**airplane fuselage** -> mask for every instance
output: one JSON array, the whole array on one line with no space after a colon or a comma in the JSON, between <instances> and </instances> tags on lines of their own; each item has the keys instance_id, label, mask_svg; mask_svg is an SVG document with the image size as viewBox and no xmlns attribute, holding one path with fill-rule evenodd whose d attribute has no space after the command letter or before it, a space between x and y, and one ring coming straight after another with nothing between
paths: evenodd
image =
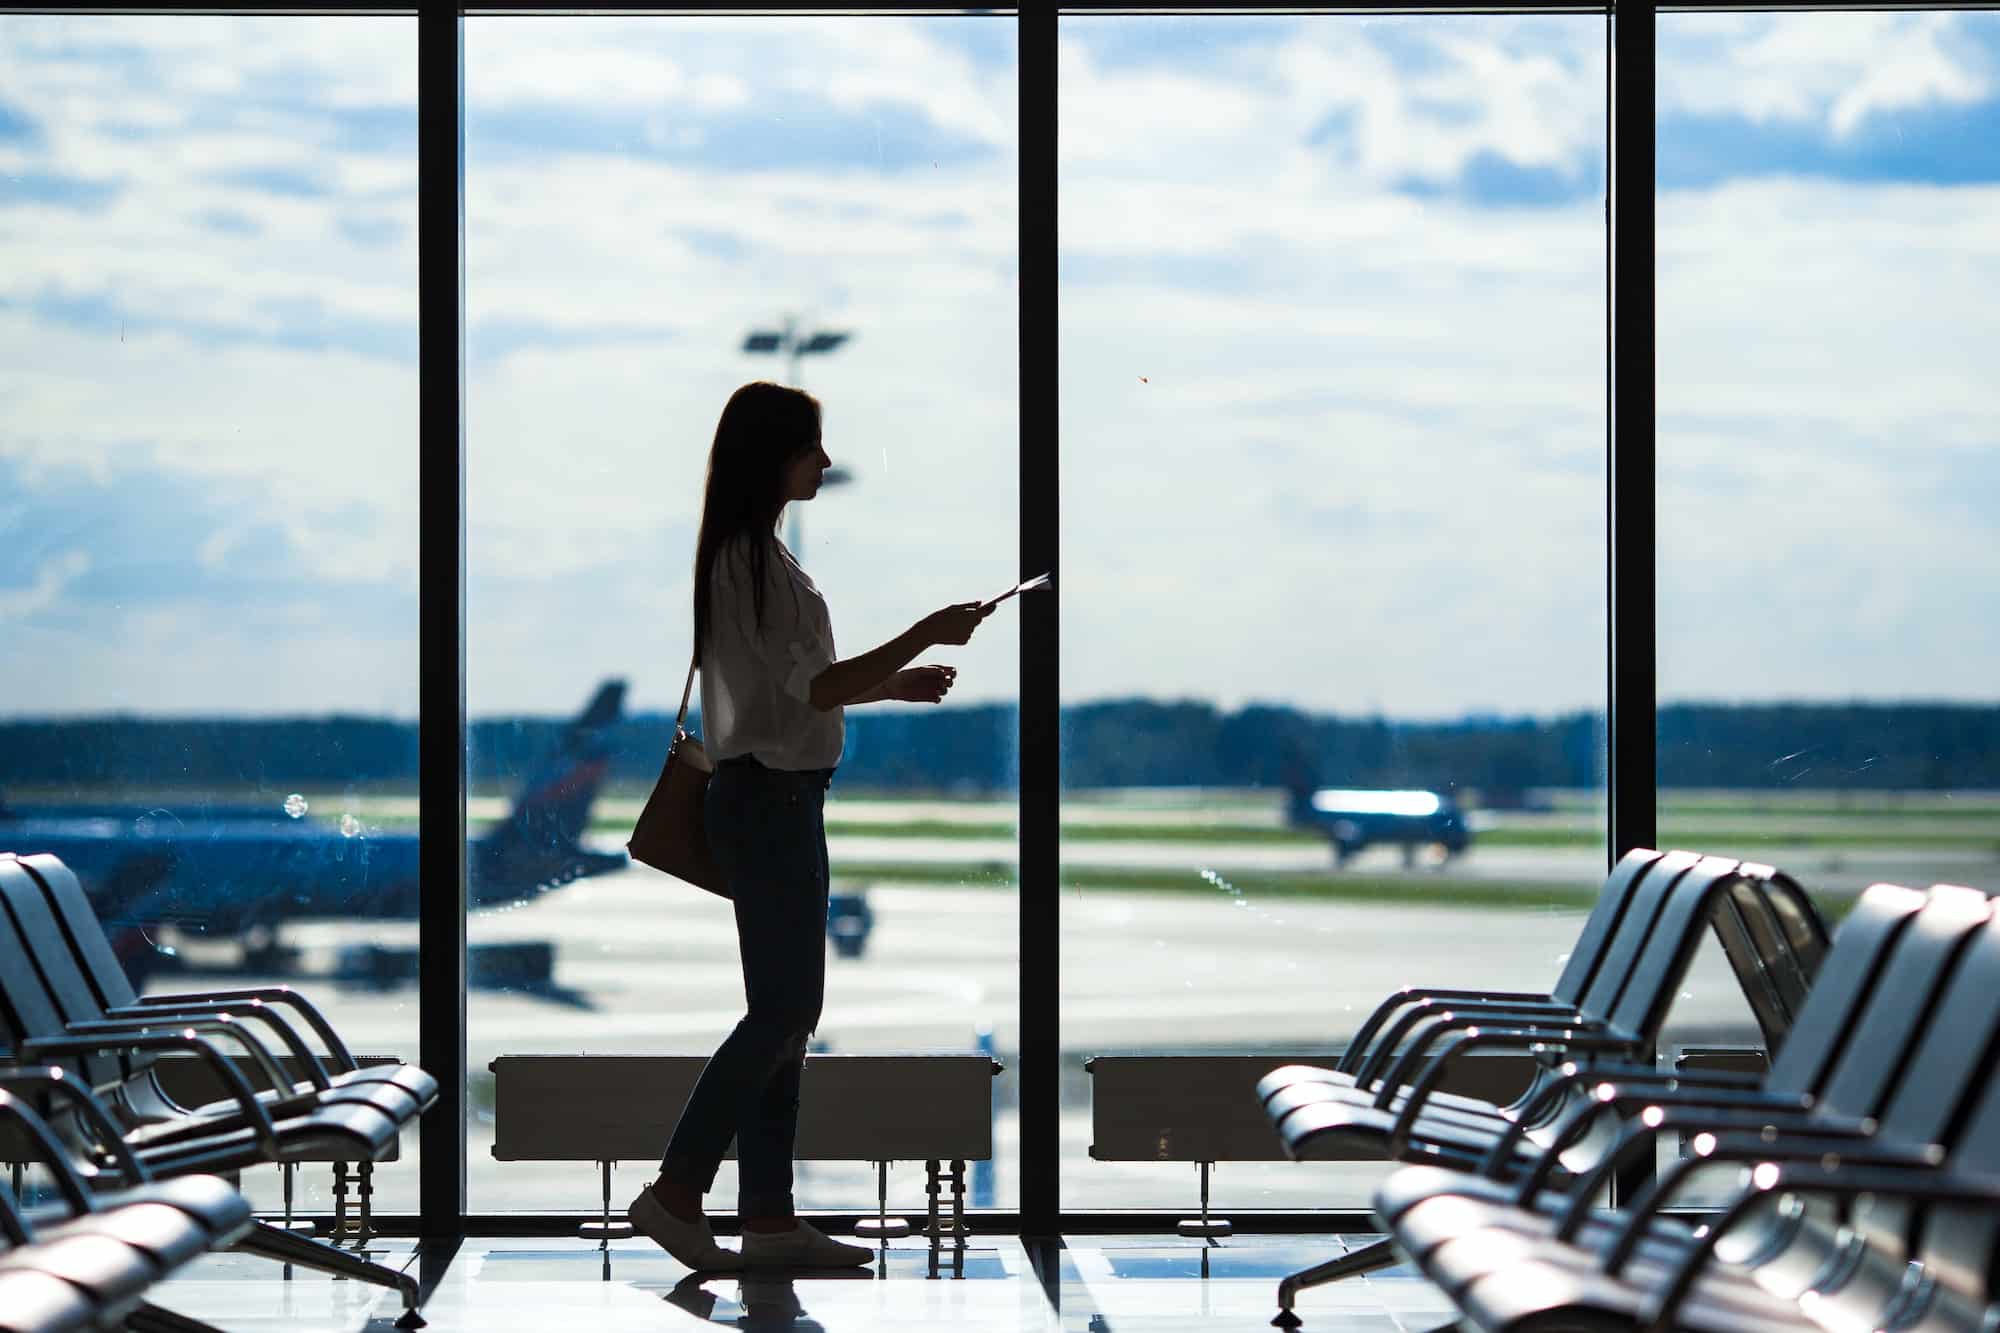
<instances>
[{"instance_id":1,"label":"airplane fuselage","mask_svg":"<svg viewBox=\"0 0 2000 1333\"><path fill-rule=\"evenodd\" d=\"M117 819L107 815L81 818L35 816L0 820L0 849L22 853L53 852L79 874L100 910L123 924L170 925L193 932L226 936L303 918L413 919L418 915L419 838L409 833L348 835L318 822L260 819L209 819L185 823L156 815Z\"/></svg>"}]
</instances>

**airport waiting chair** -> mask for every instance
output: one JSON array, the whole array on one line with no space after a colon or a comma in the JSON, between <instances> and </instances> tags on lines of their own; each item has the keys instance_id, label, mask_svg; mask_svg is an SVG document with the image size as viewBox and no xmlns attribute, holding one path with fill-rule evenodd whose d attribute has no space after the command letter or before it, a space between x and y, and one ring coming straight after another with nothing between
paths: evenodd
<instances>
[{"instance_id":1,"label":"airport waiting chair","mask_svg":"<svg viewBox=\"0 0 2000 1333\"><path fill-rule=\"evenodd\" d=\"M1438 1012L1413 1029L1393 1060L1351 1077L1309 1066L1289 1066L1273 1071L1258 1084L1264 1106L1291 1155L1302 1160L1359 1147L1476 1163L1491 1145L1491 1136L1524 1121L1537 1141L1562 1108L1547 1092L1558 1071L1541 1069L1527 1091L1505 1107L1471 1098L1438 1096L1435 1088L1451 1060L1485 1047L1560 1053L1585 1062L1618 1056L1647 1058L1709 920L1742 878L1760 876L1764 868L1674 851L1652 862L1634 889L1626 912L1575 1013L1546 1014L1530 1008L1483 1006Z\"/></svg>"},{"instance_id":2,"label":"airport waiting chair","mask_svg":"<svg viewBox=\"0 0 2000 1333\"><path fill-rule=\"evenodd\" d=\"M408 1063L361 1067L324 1014L297 990L283 986L137 996L79 880L59 858L44 853L11 858L26 872L27 882L0 874L0 896L17 915L17 926L40 953L52 951L55 938L63 941L84 983L74 990L64 1012L74 1022L132 1019L154 1022L170 1015L194 1019L224 1013L273 1031L313 1088L320 1092L362 1084L389 1084L405 1093L421 1112L436 1100L437 1084L427 1072ZM311 1050L287 1016L296 1016L324 1046L324 1056ZM173 1105L155 1083L144 1091L169 1115L186 1109ZM306 1085L294 1085L293 1094L305 1094Z\"/></svg>"},{"instance_id":3,"label":"airport waiting chair","mask_svg":"<svg viewBox=\"0 0 2000 1333\"><path fill-rule=\"evenodd\" d=\"M421 1110L403 1086L365 1082L299 1092L290 1075L241 1019L227 1010L200 1016L129 1017L68 1025L56 995L77 1006L82 981L68 949L42 937L43 948L31 949L16 926L12 910L0 910L0 1040L15 1063L54 1063L109 1101L119 1141L148 1172L162 1178L236 1171L248 1166L335 1160L381 1160L396 1146L400 1131ZM404 1302L403 1328L420 1326L415 1279L345 1250L259 1221L237 1249L394 1289ZM154 1063L165 1052L201 1058L226 1091L224 1101L192 1109L173 1106L158 1089ZM270 1086L261 1097L221 1047L222 1040L242 1048ZM10 908L21 903L21 864L0 859L0 884L15 890L0 897Z\"/></svg>"},{"instance_id":4,"label":"airport waiting chair","mask_svg":"<svg viewBox=\"0 0 2000 1333\"><path fill-rule=\"evenodd\" d=\"M1618 1167L1644 1156L1654 1135L1668 1129L1669 1116L1734 1113L1759 1126L1829 1106L1856 1120L1879 1113L1904 1052L1909 1049L1953 953L1987 917L1986 900L1970 890L1945 887L1923 894L1891 885L1876 885L1861 896L1842 928L1803 1015L1765 1076L1759 1079L1708 1076L1692 1080L1648 1066L1601 1065L1576 1076L1590 1084L1590 1096L1556 1135L1558 1143L1586 1119L1623 1114L1619 1140L1585 1179L1597 1190ZM1563 1213L1577 1192L1552 1189L1548 1160L1525 1172L1513 1172L1513 1154L1497 1149L1477 1172L1414 1168L1397 1173L1375 1196L1381 1219L1402 1222L1410 1209L1438 1195ZM1653 1108L1653 1122L1639 1127L1630 1118ZM1411 1221L1416 1237L1426 1224ZM1821 1126L1832 1117L1822 1109Z\"/></svg>"},{"instance_id":5,"label":"airport waiting chair","mask_svg":"<svg viewBox=\"0 0 2000 1333\"><path fill-rule=\"evenodd\" d=\"M0 859L0 921L19 940L22 966L33 969L67 1035L92 1036L187 1026L221 1036L244 1048L269 1086L257 1094L268 1110L291 1114L330 1104L366 1105L401 1124L415 1118L434 1098L434 1083L416 1070L423 1084L413 1088L393 1078L333 1081L315 1053L277 1010L254 1001L199 1007L137 1005L114 1017L102 1008L39 884L23 861ZM132 1116L160 1127L155 1143L198 1124L206 1134L214 1117L234 1114L228 1101L191 1109L174 1103L159 1084L151 1056L135 1052L123 1058L127 1076L117 1087L115 1098ZM264 1029L274 1030L309 1077L298 1083L257 1033ZM420 1095L426 1084L432 1098ZM9 956L0 942L0 957Z\"/></svg>"},{"instance_id":6,"label":"airport waiting chair","mask_svg":"<svg viewBox=\"0 0 2000 1333\"><path fill-rule=\"evenodd\" d=\"M93 1193L49 1125L9 1088L31 1084L46 1093L48 1071L0 1070L0 1119L49 1175L58 1196L53 1204L27 1209L0 1183L0 1333L68 1333L72 1330L123 1327L137 1333L208 1333L208 1326L150 1304L144 1297L151 1286L203 1254L235 1243L250 1225L250 1205L222 1179L200 1176L154 1183L128 1155L121 1158L126 1185L110 1193ZM61 1089L72 1100L89 1096L72 1085Z\"/></svg>"},{"instance_id":7,"label":"airport waiting chair","mask_svg":"<svg viewBox=\"0 0 2000 1333\"><path fill-rule=\"evenodd\" d=\"M1513 1016L1540 1022L1569 1019L1588 1026L1593 1020L1579 1005L1605 995L1589 991L1607 957L1615 959L1613 977L1621 976L1652 931L1645 909L1656 906L1661 874L1673 866L1657 852L1637 851L1620 860L1581 934L1555 990L1547 996L1465 991L1406 991L1385 1001L1363 1027L1341 1064L1331 1071L1313 1069L1303 1095L1318 1099L1338 1087L1373 1086L1412 1046L1403 1040L1417 1023L1446 1024L1440 1032ZM1746 865L1709 918L1769 1048L1779 1044L1799 1008L1827 944L1824 923L1802 890L1786 876L1768 867ZM1485 1121L1495 1113L1491 1102L1434 1092L1427 1104L1434 1110L1458 1107ZM1498 1109L1503 1118L1518 1119L1530 1113L1544 1089L1540 1078L1513 1102ZM1645 894L1637 894L1642 874L1655 872ZM1643 912L1627 917L1624 912L1636 895Z\"/></svg>"},{"instance_id":8,"label":"airport waiting chair","mask_svg":"<svg viewBox=\"0 0 2000 1333\"><path fill-rule=\"evenodd\" d=\"M1399 1055L1405 1053L1412 1030L1450 1014L1467 1024L1520 1014L1543 1022L1567 1017L1588 1023L1592 986L1608 959L1615 968L1626 967L1651 934L1650 921L1626 916L1634 900L1656 907L1661 875L1675 866L1660 852L1640 848L1626 854L1611 873L1552 990L1546 994L1433 988L1409 988L1384 1000L1357 1031L1328 1083L1368 1086L1376 1082ZM1768 1045L1774 1048L1795 1016L1828 945L1823 919L1796 883L1773 868L1746 865L1710 920ZM1436 1104L1454 1104L1447 1096Z\"/></svg>"},{"instance_id":9,"label":"airport waiting chair","mask_svg":"<svg viewBox=\"0 0 2000 1333\"><path fill-rule=\"evenodd\" d=\"M1373 1070L1384 1052L1396 1052L1415 1023L1449 1011L1528 1012L1555 1017L1583 1017L1583 999L1613 943L1613 938L1641 882L1663 854L1647 849L1637 849L1624 855L1609 876L1568 955L1561 973L1548 993L1409 986L1384 999L1355 1032L1327 1082L1360 1083L1364 1070Z\"/></svg>"},{"instance_id":10,"label":"airport waiting chair","mask_svg":"<svg viewBox=\"0 0 2000 1333\"><path fill-rule=\"evenodd\" d=\"M1472 1170L1503 1150L1513 1171L1554 1162L1585 1171L1612 1145L1616 1127L1599 1124L1558 1144L1566 1113L1586 1095L1572 1066L1589 1067L1605 1060L1648 1061L1699 941L1714 919L1776 883L1784 899L1805 903L1795 886L1769 867L1682 852L1644 853L1623 858L1604 895L1620 901L1615 918L1593 939L1599 913L1586 923L1590 975L1573 1003L1490 1000L1427 1014L1397 1037L1394 1060L1365 1063L1357 1074L1292 1065L1273 1071L1258 1084L1264 1107L1291 1156L1301 1160L1360 1152ZM1547 1062L1523 1094L1507 1106L1439 1094L1437 1086L1452 1061L1483 1047L1533 1051ZM1278 1324L1288 1325L1299 1291L1393 1264L1396 1253L1385 1239L1287 1277L1280 1282ZM1377 1053L1390 1048L1387 1028L1376 1040ZM1787 1013L1803 1007L1803 999L1787 998Z\"/></svg>"},{"instance_id":11,"label":"airport waiting chair","mask_svg":"<svg viewBox=\"0 0 2000 1333\"><path fill-rule=\"evenodd\" d=\"M1450 1294L1470 1321L1488 1330L1621 1325L1709 1330L1749 1328L1967 1330L1995 1326L1993 1264L2000 1253L2000 1010L1990 999L2000 984L2000 918L1970 890L1943 888L1901 930L1856 1014L1829 1000L1799 1025L1801 1043L1825 1044L1824 1023L1846 1019L1849 1027L1824 1097L1755 1113L1693 1104L1679 1088L1650 1089L1647 1108L1603 1167L1557 1192L1530 1181L1509 1197L1495 1197L1491 1182L1422 1167L1398 1172L1377 1195L1377 1211L1399 1248ZM1697 1157L1675 1162L1628 1208L1614 1213L1591 1206L1609 1173L1674 1130L1704 1135ZM1752 1168L1749 1186L1700 1231L1662 1213L1688 1179L1723 1164ZM1848 983L1873 946L1847 950L1845 928L1827 967L1828 980ZM1779 1062L1789 1070L1812 1057L1786 1049Z\"/></svg>"}]
</instances>

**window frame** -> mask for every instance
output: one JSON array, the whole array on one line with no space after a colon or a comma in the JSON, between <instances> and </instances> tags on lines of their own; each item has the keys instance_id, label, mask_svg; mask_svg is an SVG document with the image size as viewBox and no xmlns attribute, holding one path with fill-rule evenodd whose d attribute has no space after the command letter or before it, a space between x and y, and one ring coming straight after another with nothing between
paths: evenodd
<instances>
[{"instance_id":1,"label":"window frame","mask_svg":"<svg viewBox=\"0 0 2000 1333\"><path fill-rule=\"evenodd\" d=\"M565 12L545 5L260 9L169 3L143 7L151 13L370 13L415 17L419 75L419 789L423 817L418 1060L440 1083L440 1099L419 1124L419 1212L378 1217L383 1234L422 1236L427 1286L464 1235L567 1235L592 1214L468 1214L466 1201L465 550L463 19ZM1020 657L1019 896L1021 1195L1018 1211L979 1210L980 1229L1047 1238L1067 1232L1172 1232L1177 1213L1063 1210L1060 1204L1059 600L1060 596L1057 266L1057 40L1060 14L1278 12L1265 6L1088 3L1018 10L1020 573L1057 572L1054 595L1024 601ZM1657 839L1654 218L1655 29L1658 12L1997 9L2000 0L1931 4L1784 0L1722 5L1625 0L1593 5L1516 0L1467 5L1418 0L1378 0L1311 11L1341 14L1579 14L1605 17L1607 52L1607 590L1608 861ZM1237 1230L1288 1233L1374 1230L1363 1209L1237 1212ZM743 14L821 12L738 5L664 5L601 0L592 12ZM0 8L5 13L106 13L103 6L58 3ZM960 10L871 7L842 13L949 14Z\"/></svg>"}]
</instances>

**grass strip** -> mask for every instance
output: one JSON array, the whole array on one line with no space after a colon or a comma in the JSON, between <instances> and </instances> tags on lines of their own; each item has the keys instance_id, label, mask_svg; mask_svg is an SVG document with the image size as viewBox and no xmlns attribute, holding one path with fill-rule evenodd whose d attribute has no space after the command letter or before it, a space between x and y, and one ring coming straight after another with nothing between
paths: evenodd
<instances>
[{"instance_id":1,"label":"grass strip","mask_svg":"<svg viewBox=\"0 0 2000 1333\"><path fill-rule=\"evenodd\" d=\"M1170 892L1227 899L1282 898L1423 906L1455 906L1558 911L1587 910L1596 902L1598 887L1566 883L1505 881L1491 883L1446 879L1427 882L1419 877L1245 872L1226 876L1196 869L1164 870L1071 866L1060 870L1061 888L1080 891ZM1007 889L1017 884L1013 865L1001 862L854 862L835 862L837 880Z\"/></svg>"},{"instance_id":2,"label":"grass strip","mask_svg":"<svg viewBox=\"0 0 2000 1333\"><path fill-rule=\"evenodd\" d=\"M1718 851L1758 848L1821 848L1907 850L1968 850L2000 852L2000 837L1993 833L1925 832L1892 829L1843 831L1719 828L1667 824L1661 826L1661 845L1684 846ZM1499 829L1487 830L1476 835L1473 846L1529 848L1593 848L1603 846L1603 834L1592 830L1560 829Z\"/></svg>"},{"instance_id":3,"label":"grass strip","mask_svg":"<svg viewBox=\"0 0 2000 1333\"><path fill-rule=\"evenodd\" d=\"M1664 844L1721 850L1785 848L2000 851L2000 834L1950 831L1870 830L1808 831L1667 825L1660 832ZM1284 829L1237 825L1169 824L1066 824L1062 830L1063 839L1080 843L1244 845L1311 847L1326 844L1323 836ZM829 821L829 837L948 840L1011 839L1016 833L1011 823L987 821L918 820L901 822ZM1501 827L1475 834L1473 848L1590 849L1603 846L1603 833L1593 829ZM629 833L628 821L593 820L592 832ZM383 820L384 828L400 821Z\"/></svg>"}]
</instances>

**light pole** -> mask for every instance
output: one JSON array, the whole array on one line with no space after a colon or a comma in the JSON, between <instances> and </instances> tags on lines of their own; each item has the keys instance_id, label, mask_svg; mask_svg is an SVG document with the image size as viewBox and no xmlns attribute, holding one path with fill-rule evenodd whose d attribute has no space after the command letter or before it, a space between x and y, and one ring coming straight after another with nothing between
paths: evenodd
<instances>
[{"instance_id":1,"label":"light pole","mask_svg":"<svg viewBox=\"0 0 2000 1333\"><path fill-rule=\"evenodd\" d=\"M794 317L787 316L781 329L775 330L764 329L754 330L746 336L742 349L745 353L786 355L788 383L800 385L800 361L806 356L832 353L852 337L851 331L817 330L808 334L800 330Z\"/></svg>"},{"instance_id":2,"label":"light pole","mask_svg":"<svg viewBox=\"0 0 2000 1333\"><path fill-rule=\"evenodd\" d=\"M801 385L800 363L805 356L829 354L840 347L854 335L849 331L819 329L808 334L800 330L795 318L787 315L780 330L756 329L746 335L741 351L751 354L783 354L787 359L787 382L795 387ZM803 557L801 508L795 503L791 510L788 545L795 554ZM850 482L854 478L847 469L837 466L828 469L823 476L822 486L829 488Z\"/></svg>"}]
</instances>

